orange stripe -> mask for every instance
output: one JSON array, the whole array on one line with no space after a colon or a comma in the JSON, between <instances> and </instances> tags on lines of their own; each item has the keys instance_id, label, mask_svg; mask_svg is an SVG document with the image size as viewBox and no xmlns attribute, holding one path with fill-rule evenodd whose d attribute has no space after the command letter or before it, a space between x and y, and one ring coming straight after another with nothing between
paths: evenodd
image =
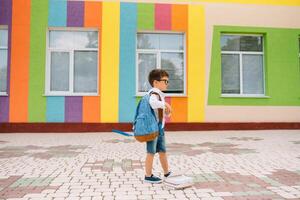
<instances>
[{"instance_id":1,"label":"orange stripe","mask_svg":"<svg viewBox=\"0 0 300 200\"><path fill-rule=\"evenodd\" d=\"M19 0L17 1L13 1L12 10L12 21L11 44L11 61L10 84L10 109L9 122L28 122L28 105L29 83L29 69L30 47L30 1L26 0Z\"/></svg>"},{"instance_id":2,"label":"orange stripe","mask_svg":"<svg viewBox=\"0 0 300 200\"><path fill-rule=\"evenodd\" d=\"M187 31L188 27L188 6L186 5L172 5L172 15L171 13L172 21L171 26L173 31Z\"/></svg>"},{"instance_id":3,"label":"orange stripe","mask_svg":"<svg viewBox=\"0 0 300 200\"><path fill-rule=\"evenodd\" d=\"M173 104L172 106L171 101L172 97L167 97L165 98L165 102L167 102L172 108ZM171 117L167 117L165 118L166 122L171 122Z\"/></svg>"},{"instance_id":4,"label":"orange stripe","mask_svg":"<svg viewBox=\"0 0 300 200\"><path fill-rule=\"evenodd\" d=\"M180 97L176 98L172 97L171 102L172 108L173 112L172 110L171 122L187 122L187 98L183 97Z\"/></svg>"},{"instance_id":5,"label":"orange stripe","mask_svg":"<svg viewBox=\"0 0 300 200\"><path fill-rule=\"evenodd\" d=\"M101 33L100 33L102 21L102 3L100 2L85 2L84 11L84 27L88 27L97 28L98 30L98 40L99 44L98 61L98 68L99 72L98 83L99 81L98 88L100 94L100 68L101 70L100 63L100 54L101 56L100 49L100 43L101 45L100 37ZM100 100L101 102L100 96L86 96L84 97L83 98L83 113L82 117L83 122L100 122Z\"/></svg>"},{"instance_id":6,"label":"orange stripe","mask_svg":"<svg viewBox=\"0 0 300 200\"><path fill-rule=\"evenodd\" d=\"M87 27L95 27L100 28L102 23L102 3L100 2L90 2L86 1L85 3L84 20L84 26Z\"/></svg>"},{"instance_id":7,"label":"orange stripe","mask_svg":"<svg viewBox=\"0 0 300 200\"><path fill-rule=\"evenodd\" d=\"M171 13L172 18L171 22L172 26L171 26L173 31L180 31L184 32L187 37L188 23L188 6L186 5L172 5L172 15ZM171 122L187 122L187 108L188 104L187 103L187 97L172 97L171 100L171 105L173 110L171 118ZM188 43L187 39L188 39L186 36L186 55L187 53L187 47ZM186 60L186 73L188 64ZM187 87L186 85L186 89L187 91ZM187 74L186 77L187 79Z\"/></svg>"}]
</instances>

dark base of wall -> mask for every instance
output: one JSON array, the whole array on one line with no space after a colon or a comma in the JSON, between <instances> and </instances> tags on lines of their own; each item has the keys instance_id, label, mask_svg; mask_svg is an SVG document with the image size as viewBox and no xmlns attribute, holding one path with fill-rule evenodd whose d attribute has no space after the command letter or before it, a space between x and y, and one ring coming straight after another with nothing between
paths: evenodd
<instances>
[{"instance_id":1,"label":"dark base of wall","mask_svg":"<svg viewBox=\"0 0 300 200\"><path fill-rule=\"evenodd\" d=\"M64 132L110 132L114 129L125 131L132 131L132 123L0 123L0 133L30 133L51 132L55 133ZM288 129L300 129L300 122L283 123L273 122L257 123L252 122L248 123L170 123L166 124L166 131L193 131L228 130L253 130Z\"/></svg>"}]
</instances>

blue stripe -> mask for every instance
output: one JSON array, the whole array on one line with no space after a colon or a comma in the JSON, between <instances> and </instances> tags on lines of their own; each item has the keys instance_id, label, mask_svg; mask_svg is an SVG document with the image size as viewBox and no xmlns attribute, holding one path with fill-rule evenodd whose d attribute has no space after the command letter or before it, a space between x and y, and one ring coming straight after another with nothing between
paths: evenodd
<instances>
[{"instance_id":1,"label":"blue stripe","mask_svg":"<svg viewBox=\"0 0 300 200\"><path fill-rule=\"evenodd\" d=\"M53 27L66 27L67 21L67 1L65 0L49 0L49 9L48 22L48 26ZM58 97L52 96L54 97L47 97L47 107L46 118L47 122L64 122L65 120L65 97Z\"/></svg>"},{"instance_id":2,"label":"blue stripe","mask_svg":"<svg viewBox=\"0 0 300 200\"><path fill-rule=\"evenodd\" d=\"M65 27L67 22L67 1L65 0L49 0L49 10L48 25L51 26L60 26Z\"/></svg>"},{"instance_id":3,"label":"blue stripe","mask_svg":"<svg viewBox=\"0 0 300 200\"><path fill-rule=\"evenodd\" d=\"M47 111L46 116L47 122L64 122L65 118L65 107L64 102L65 97L47 97Z\"/></svg>"},{"instance_id":4,"label":"blue stripe","mask_svg":"<svg viewBox=\"0 0 300 200\"><path fill-rule=\"evenodd\" d=\"M136 78L135 76L136 72L135 68L136 42L137 20L137 7L135 3L121 3L120 20L120 64L119 93L119 122L132 122L134 117L136 106L135 87L136 81L135 83Z\"/></svg>"}]
</instances>

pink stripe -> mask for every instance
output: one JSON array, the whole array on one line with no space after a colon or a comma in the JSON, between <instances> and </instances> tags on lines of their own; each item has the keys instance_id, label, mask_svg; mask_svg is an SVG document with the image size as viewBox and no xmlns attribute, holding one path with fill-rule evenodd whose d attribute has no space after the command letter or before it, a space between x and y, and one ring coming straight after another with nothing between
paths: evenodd
<instances>
[{"instance_id":1,"label":"pink stripe","mask_svg":"<svg viewBox=\"0 0 300 200\"><path fill-rule=\"evenodd\" d=\"M165 97L165 101L169 104L171 105L172 108L171 101L171 97ZM172 118L167 117L165 118L166 122L170 122L171 120L170 119Z\"/></svg>"},{"instance_id":2,"label":"pink stripe","mask_svg":"<svg viewBox=\"0 0 300 200\"><path fill-rule=\"evenodd\" d=\"M171 30L171 5L167 4L155 4L155 30Z\"/></svg>"}]
</instances>

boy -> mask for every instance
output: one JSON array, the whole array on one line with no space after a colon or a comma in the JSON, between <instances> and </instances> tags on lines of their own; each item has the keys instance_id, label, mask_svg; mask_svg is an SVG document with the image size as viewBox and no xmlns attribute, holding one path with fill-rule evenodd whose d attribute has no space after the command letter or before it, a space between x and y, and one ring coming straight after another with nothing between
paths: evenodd
<instances>
[{"instance_id":1,"label":"boy","mask_svg":"<svg viewBox=\"0 0 300 200\"><path fill-rule=\"evenodd\" d=\"M165 178L170 176L171 172L169 170L167 157L166 152L164 131L165 118L164 120L165 115L170 116L171 112L171 107L166 101L165 103L164 95L163 91L167 90L169 79L168 73L164 70L158 69L153 69L149 74L148 78L149 82L152 87L149 91L150 97L149 101L150 105L155 112L156 117L159 124L159 134L155 140L147 142L147 154L145 162L145 173L146 173L144 181L151 183L161 183L162 179L153 175L152 172L153 161L155 153L159 152L159 157L161 165L163 169Z\"/></svg>"}]
</instances>

